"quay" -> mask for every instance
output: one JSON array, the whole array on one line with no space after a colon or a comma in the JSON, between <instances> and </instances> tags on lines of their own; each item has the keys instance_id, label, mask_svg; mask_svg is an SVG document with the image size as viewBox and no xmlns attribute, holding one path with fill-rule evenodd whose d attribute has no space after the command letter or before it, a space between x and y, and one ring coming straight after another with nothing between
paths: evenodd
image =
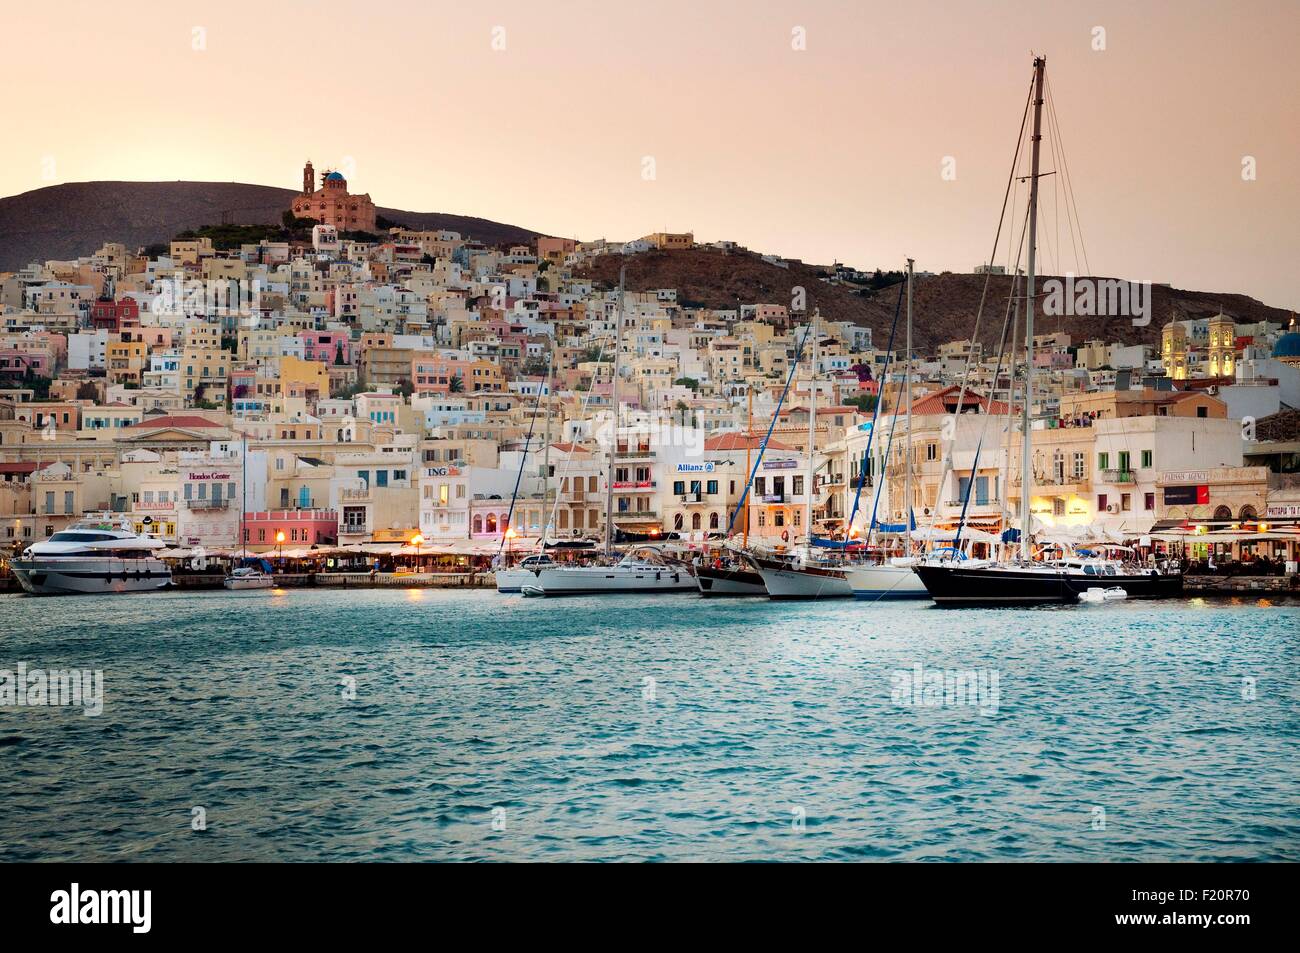
<instances>
[{"instance_id":1,"label":"quay","mask_svg":"<svg viewBox=\"0 0 1300 953\"><path fill-rule=\"evenodd\" d=\"M282 588L318 587L323 588L411 588L415 587L453 589L494 588L495 580L493 573L466 573L325 572L321 573L293 573L273 574L276 586ZM224 573L185 573L175 575L172 580L179 589L219 589L223 587Z\"/></svg>"}]
</instances>

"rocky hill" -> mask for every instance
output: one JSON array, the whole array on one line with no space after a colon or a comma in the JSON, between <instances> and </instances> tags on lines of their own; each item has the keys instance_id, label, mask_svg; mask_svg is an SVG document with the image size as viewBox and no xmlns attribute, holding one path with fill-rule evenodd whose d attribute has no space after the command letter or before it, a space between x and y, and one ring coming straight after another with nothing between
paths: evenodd
<instances>
[{"instance_id":1,"label":"rocky hill","mask_svg":"<svg viewBox=\"0 0 1300 953\"><path fill-rule=\"evenodd\" d=\"M610 254L596 258L582 273L607 288L617 284L620 265L627 264L627 289L636 291L675 287L682 303L721 309L735 308L738 304L761 302L789 305L794 286L805 287L808 309L819 308L823 317L872 327L879 347L886 343L898 293L897 285L874 290L846 284L826 284L822 279L831 271L826 267L791 262L783 268L749 252L698 248L689 250L648 252L629 256ZM1264 320L1285 323L1291 314L1244 295L1182 290L1164 286L1152 287L1152 319L1146 327L1135 327L1128 318L1064 317L1037 317L1036 332L1066 331L1076 344L1092 338L1159 345L1161 326L1169 321L1211 316L1221 309L1241 324ZM914 286L914 345L926 351L943 342L971 336L985 281L984 275L946 273L916 279ZM989 347L997 346L1012 280L1006 276L991 276L979 337Z\"/></svg>"},{"instance_id":2,"label":"rocky hill","mask_svg":"<svg viewBox=\"0 0 1300 953\"><path fill-rule=\"evenodd\" d=\"M287 189L239 183L101 181L56 185L0 199L0 271L14 270L35 261L74 258L92 253L105 241L119 241L132 248L169 240L179 232L225 221L235 224L277 224L296 193ZM512 225L467 216L380 208L377 214L411 228L449 229L490 245L529 242L539 233Z\"/></svg>"}]
</instances>

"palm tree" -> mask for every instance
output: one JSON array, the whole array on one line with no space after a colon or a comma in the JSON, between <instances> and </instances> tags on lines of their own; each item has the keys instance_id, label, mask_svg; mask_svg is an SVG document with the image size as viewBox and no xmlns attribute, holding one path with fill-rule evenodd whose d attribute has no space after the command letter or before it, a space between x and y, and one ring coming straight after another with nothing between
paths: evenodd
<instances>
[{"instance_id":1,"label":"palm tree","mask_svg":"<svg viewBox=\"0 0 1300 953\"><path fill-rule=\"evenodd\" d=\"M449 393L462 393L464 390L464 382L460 375L454 375L449 382Z\"/></svg>"}]
</instances>

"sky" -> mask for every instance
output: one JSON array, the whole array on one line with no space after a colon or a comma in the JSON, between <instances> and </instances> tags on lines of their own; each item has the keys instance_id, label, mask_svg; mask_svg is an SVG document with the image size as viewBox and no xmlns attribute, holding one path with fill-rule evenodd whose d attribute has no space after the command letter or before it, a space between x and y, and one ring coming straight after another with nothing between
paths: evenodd
<instances>
[{"instance_id":1,"label":"sky","mask_svg":"<svg viewBox=\"0 0 1300 953\"><path fill-rule=\"evenodd\" d=\"M627 240L656 230L685 231L811 262L890 268L913 256L920 271L968 271L989 257L1035 52L1044 54L1091 272L1200 290L1246 293L1274 306L1300 309L1300 62L1300 3L1295 0L1033 0L846 2L731 0L480 3L392 0L376 5L328 0L51 3L6 6L7 55L0 61L0 87L9 91L9 131L0 161L0 196L65 182L97 180L214 180L300 187L303 162L345 170L351 187L386 207L475 215L559 235ZM1070 251L1063 214L1045 222L1044 270L1084 272L1082 255Z\"/></svg>"}]
</instances>

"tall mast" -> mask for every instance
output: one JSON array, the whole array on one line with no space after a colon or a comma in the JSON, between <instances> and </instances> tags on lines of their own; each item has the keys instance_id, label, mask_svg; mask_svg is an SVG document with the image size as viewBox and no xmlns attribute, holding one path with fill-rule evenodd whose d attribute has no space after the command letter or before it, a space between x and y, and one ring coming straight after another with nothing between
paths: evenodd
<instances>
[{"instance_id":1,"label":"tall mast","mask_svg":"<svg viewBox=\"0 0 1300 953\"><path fill-rule=\"evenodd\" d=\"M551 418L553 403L553 365L555 354L555 343L552 339L550 347L545 388L547 401L547 407L542 469L543 491L543 501L542 506L543 522L539 547L543 549L548 535L549 523L549 479L550 475L549 460L549 454L551 442Z\"/></svg>"},{"instance_id":2,"label":"tall mast","mask_svg":"<svg viewBox=\"0 0 1300 953\"><path fill-rule=\"evenodd\" d=\"M750 519L749 514L751 506L751 502L748 497L748 487L749 475L752 471L751 462L753 385L751 378L747 387L747 414L746 437L746 455L745 472L746 476L745 499L746 503L745 507L742 546L747 548Z\"/></svg>"},{"instance_id":3,"label":"tall mast","mask_svg":"<svg viewBox=\"0 0 1300 953\"><path fill-rule=\"evenodd\" d=\"M818 352L818 340L817 321L820 311L815 307L811 326L812 346L810 364L810 383L807 482L805 489L806 497L806 533L808 543L811 547L813 532L813 511L815 468L816 379Z\"/></svg>"},{"instance_id":4,"label":"tall mast","mask_svg":"<svg viewBox=\"0 0 1300 953\"><path fill-rule=\"evenodd\" d=\"M907 538L906 554L910 554L911 550L912 471L912 333L913 275L914 259L907 258L906 310L906 330L904 384L906 391L906 407L907 425L905 447L905 479L903 521ZM959 416L962 410L958 406L957 412Z\"/></svg>"},{"instance_id":5,"label":"tall mast","mask_svg":"<svg viewBox=\"0 0 1300 953\"><path fill-rule=\"evenodd\" d=\"M246 558L247 552L246 505L247 474L246 465L247 442L246 431L241 431L241 517L239 531L241 539L241 548L242 558Z\"/></svg>"},{"instance_id":6,"label":"tall mast","mask_svg":"<svg viewBox=\"0 0 1300 953\"><path fill-rule=\"evenodd\" d=\"M1038 189L1045 58L1041 56L1034 59L1034 107L1031 150L1028 251L1026 281L1026 311L1025 338L1026 356L1024 402L1022 410L1021 521L1020 555L1023 560L1030 560L1031 507L1030 502L1033 488L1031 434L1031 406L1033 398L1034 354L1034 310Z\"/></svg>"},{"instance_id":7,"label":"tall mast","mask_svg":"<svg viewBox=\"0 0 1300 953\"><path fill-rule=\"evenodd\" d=\"M612 553L613 526L614 467L618 433L619 413L619 399L618 394L620 367L621 336L624 311L625 279L626 263L620 269L617 302L617 311L615 335L613 377L611 391L611 429L607 467L607 491L605 529L605 551L607 556Z\"/></svg>"}]
</instances>

